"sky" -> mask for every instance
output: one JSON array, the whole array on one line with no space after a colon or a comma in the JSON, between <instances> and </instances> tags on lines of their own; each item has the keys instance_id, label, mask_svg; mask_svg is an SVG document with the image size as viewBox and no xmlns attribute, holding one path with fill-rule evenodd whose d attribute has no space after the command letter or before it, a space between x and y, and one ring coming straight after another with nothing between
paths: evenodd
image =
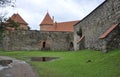
<instances>
[{"instance_id":1,"label":"sky","mask_svg":"<svg viewBox=\"0 0 120 77\"><path fill-rule=\"evenodd\" d=\"M39 24L40 24L48 11L52 18L53 17L55 18L53 19L57 22L62 22L69 21L80 20L84 18L86 16L93 10L103 2L105 1L103 0L16 0L16 7L13 8L9 7L2 9L0 9L0 13L2 12L6 12L6 16L9 17L13 14L16 13L20 14L20 15L29 25L32 30L39 30L40 28L39 29Z\"/></svg>"}]
</instances>

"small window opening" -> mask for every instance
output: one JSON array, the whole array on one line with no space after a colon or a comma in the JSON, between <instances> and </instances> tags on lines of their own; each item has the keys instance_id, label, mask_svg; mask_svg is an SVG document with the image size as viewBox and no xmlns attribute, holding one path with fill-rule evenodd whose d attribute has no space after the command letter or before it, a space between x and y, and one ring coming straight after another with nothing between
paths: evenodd
<instances>
[{"instance_id":1,"label":"small window opening","mask_svg":"<svg viewBox=\"0 0 120 77\"><path fill-rule=\"evenodd\" d=\"M78 32L77 30L77 35L81 37L82 37L82 29L80 28Z\"/></svg>"}]
</instances>

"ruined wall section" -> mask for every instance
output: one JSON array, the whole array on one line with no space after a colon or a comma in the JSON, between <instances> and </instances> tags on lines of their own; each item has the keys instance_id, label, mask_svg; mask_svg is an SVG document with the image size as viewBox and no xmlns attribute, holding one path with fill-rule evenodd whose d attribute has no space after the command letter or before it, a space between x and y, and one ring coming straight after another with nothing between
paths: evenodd
<instances>
[{"instance_id":1,"label":"ruined wall section","mask_svg":"<svg viewBox=\"0 0 120 77\"><path fill-rule=\"evenodd\" d=\"M34 31L19 31L9 32L5 33L3 41L3 49L6 50L10 50L8 51L15 50L68 50L70 49L70 45L69 45L72 40L73 42L73 33L67 32L44 32L36 31L32 30Z\"/></svg>"}]
</instances>

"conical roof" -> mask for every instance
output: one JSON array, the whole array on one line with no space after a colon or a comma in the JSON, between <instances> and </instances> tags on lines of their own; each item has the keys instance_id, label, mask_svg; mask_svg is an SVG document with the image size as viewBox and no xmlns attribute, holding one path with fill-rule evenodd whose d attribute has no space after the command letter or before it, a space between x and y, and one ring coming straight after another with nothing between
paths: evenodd
<instances>
[{"instance_id":1,"label":"conical roof","mask_svg":"<svg viewBox=\"0 0 120 77\"><path fill-rule=\"evenodd\" d=\"M28 24L17 12L17 14L13 14L10 19L21 24L29 25Z\"/></svg>"},{"instance_id":2,"label":"conical roof","mask_svg":"<svg viewBox=\"0 0 120 77\"><path fill-rule=\"evenodd\" d=\"M53 25L53 21L48 12L47 13L42 22L41 21L41 25Z\"/></svg>"}]
</instances>

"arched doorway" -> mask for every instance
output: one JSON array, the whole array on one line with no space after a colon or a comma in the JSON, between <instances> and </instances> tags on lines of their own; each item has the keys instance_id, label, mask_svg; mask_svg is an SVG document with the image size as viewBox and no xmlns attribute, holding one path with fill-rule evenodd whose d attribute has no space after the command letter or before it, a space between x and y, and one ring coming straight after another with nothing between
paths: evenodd
<instances>
[{"instance_id":1,"label":"arched doorway","mask_svg":"<svg viewBox=\"0 0 120 77\"><path fill-rule=\"evenodd\" d=\"M49 41L43 41L41 44L41 50L46 50L44 51L49 50L50 50L50 45Z\"/></svg>"},{"instance_id":2,"label":"arched doorway","mask_svg":"<svg viewBox=\"0 0 120 77\"><path fill-rule=\"evenodd\" d=\"M72 50L74 49L74 45L73 42L70 42L70 46L69 44L70 50Z\"/></svg>"},{"instance_id":3,"label":"arched doorway","mask_svg":"<svg viewBox=\"0 0 120 77\"><path fill-rule=\"evenodd\" d=\"M73 46L73 42L70 42L70 48L74 47Z\"/></svg>"},{"instance_id":4,"label":"arched doorway","mask_svg":"<svg viewBox=\"0 0 120 77\"><path fill-rule=\"evenodd\" d=\"M46 48L46 42L43 42L42 46L43 44L42 48Z\"/></svg>"}]
</instances>

